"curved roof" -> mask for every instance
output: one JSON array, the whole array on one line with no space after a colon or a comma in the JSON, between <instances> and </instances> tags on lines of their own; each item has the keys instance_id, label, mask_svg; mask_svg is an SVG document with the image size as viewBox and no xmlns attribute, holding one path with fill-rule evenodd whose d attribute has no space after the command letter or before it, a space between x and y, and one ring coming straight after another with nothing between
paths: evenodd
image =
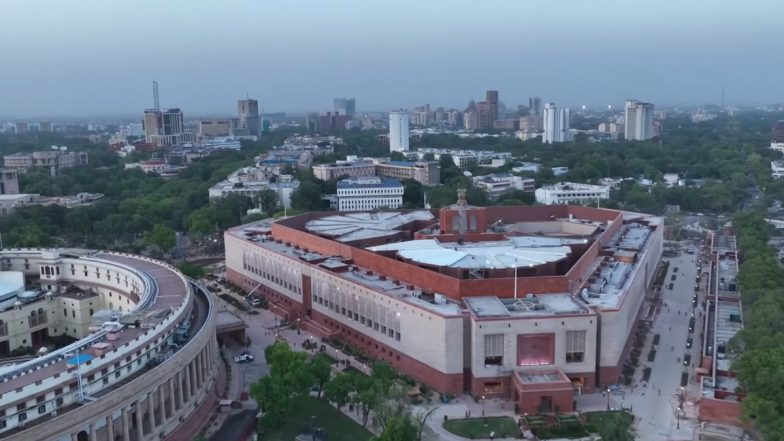
<instances>
[{"instance_id":1,"label":"curved roof","mask_svg":"<svg viewBox=\"0 0 784 441\"><path fill-rule=\"evenodd\" d=\"M379 212L375 213L365 212L329 216L312 220L306 223L305 227L309 232L329 237L341 242L389 236L396 234L402 226L416 220L435 220L434 215L430 211L418 210L404 213L398 212Z\"/></svg>"},{"instance_id":2,"label":"curved roof","mask_svg":"<svg viewBox=\"0 0 784 441\"><path fill-rule=\"evenodd\" d=\"M531 267L564 259L572 252L568 244L575 243L584 243L584 239L570 239L530 237L513 237L506 240L485 242L443 243L433 239L407 241L369 247L369 251L396 251L399 256L409 260L423 264L437 266L445 266L457 268L511 268L529 266Z\"/></svg>"}]
</instances>

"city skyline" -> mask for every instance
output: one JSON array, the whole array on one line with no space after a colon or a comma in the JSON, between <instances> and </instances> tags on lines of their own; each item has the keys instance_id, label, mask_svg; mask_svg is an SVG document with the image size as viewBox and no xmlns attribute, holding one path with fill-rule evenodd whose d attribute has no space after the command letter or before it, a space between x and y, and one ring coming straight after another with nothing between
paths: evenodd
<instances>
[{"instance_id":1,"label":"city skyline","mask_svg":"<svg viewBox=\"0 0 784 441\"><path fill-rule=\"evenodd\" d=\"M160 82L161 107L181 107L186 116L232 114L237 99L248 95L259 99L267 111L303 112L331 110L334 97L357 97L357 112L410 108L420 103L463 109L471 98L480 100L485 90L498 90L507 107L525 103L531 95L569 107L619 107L631 96L665 106L719 104L723 88L728 105L763 105L784 101L784 85L776 77L784 65L777 53L777 18L784 14L784 4L772 1L756 2L754 9L741 2L726 2L718 9L712 1L675 2L668 1L622 9L622 2L606 0L584 4L571 1L542 5L505 1L481 8L470 2L450 3L448 19L443 14L446 3L400 2L356 9L357 1L343 1L340 7L310 1L296 7L277 5L274 10L261 3L237 0L222 4L192 1L187 9L145 1L114 4L86 0L80 9L59 2L11 3L4 8L0 38L16 43L5 53L8 60L0 87L0 115L13 117L131 115L153 106L150 84L154 79ZM493 39L456 39L460 44L425 44L481 26L493 27ZM165 32L167 49L154 50ZM406 22L405 33L397 24Z\"/></svg>"}]
</instances>

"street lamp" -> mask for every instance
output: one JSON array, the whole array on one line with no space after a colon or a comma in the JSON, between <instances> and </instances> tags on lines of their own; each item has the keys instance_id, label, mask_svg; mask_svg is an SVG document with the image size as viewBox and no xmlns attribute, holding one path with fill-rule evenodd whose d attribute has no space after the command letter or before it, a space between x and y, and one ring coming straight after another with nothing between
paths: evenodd
<instances>
[{"instance_id":1,"label":"street lamp","mask_svg":"<svg viewBox=\"0 0 784 441\"><path fill-rule=\"evenodd\" d=\"M607 386L604 391L606 393L607 399L607 408L606 406L607 411L610 411L610 396L611 390L609 386Z\"/></svg>"},{"instance_id":2,"label":"street lamp","mask_svg":"<svg viewBox=\"0 0 784 441\"><path fill-rule=\"evenodd\" d=\"M481 398L482 402L482 415L484 418L485 414L485 397L484 394Z\"/></svg>"}]
</instances>

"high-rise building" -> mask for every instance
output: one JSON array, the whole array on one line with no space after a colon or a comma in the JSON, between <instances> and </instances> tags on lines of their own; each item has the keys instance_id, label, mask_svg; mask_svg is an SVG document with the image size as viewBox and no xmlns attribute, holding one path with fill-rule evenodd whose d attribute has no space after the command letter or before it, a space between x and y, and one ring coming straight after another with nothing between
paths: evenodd
<instances>
[{"instance_id":1,"label":"high-rise building","mask_svg":"<svg viewBox=\"0 0 784 441\"><path fill-rule=\"evenodd\" d=\"M645 140L653 138L655 135L653 120L654 105L650 103L646 103L633 100L627 100L625 107L625 138L628 140Z\"/></svg>"},{"instance_id":2,"label":"high-rise building","mask_svg":"<svg viewBox=\"0 0 784 441\"><path fill-rule=\"evenodd\" d=\"M238 100L238 107L239 121L237 129L243 132L247 132L247 135L261 137L261 121L259 115L259 110L258 101L254 99Z\"/></svg>"},{"instance_id":3,"label":"high-rise building","mask_svg":"<svg viewBox=\"0 0 784 441\"><path fill-rule=\"evenodd\" d=\"M145 109L143 122L145 137L145 142L161 147L170 146L194 141L194 137L192 133L185 131L183 113L179 108L163 109Z\"/></svg>"},{"instance_id":4,"label":"high-rise building","mask_svg":"<svg viewBox=\"0 0 784 441\"><path fill-rule=\"evenodd\" d=\"M542 102L541 98L537 97L530 97L529 100L529 107L528 105L529 115L542 116L543 107L542 106Z\"/></svg>"},{"instance_id":5,"label":"high-rise building","mask_svg":"<svg viewBox=\"0 0 784 441\"><path fill-rule=\"evenodd\" d=\"M389 112L389 138L390 152L405 152L409 150L409 113L403 110Z\"/></svg>"},{"instance_id":6,"label":"high-rise building","mask_svg":"<svg viewBox=\"0 0 784 441\"><path fill-rule=\"evenodd\" d=\"M557 108L554 103L548 103L544 107L543 116L544 133L542 139L544 143L567 142L570 140L570 110L567 108Z\"/></svg>"},{"instance_id":7,"label":"high-rise building","mask_svg":"<svg viewBox=\"0 0 784 441\"><path fill-rule=\"evenodd\" d=\"M18 135L24 135L28 133L29 131L29 126L27 122L16 122L15 125L15 133Z\"/></svg>"},{"instance_id":8,"label":"high-rise building","mask_svg":"<svg viewBox=\"0 0 784 441\"><path fill-rule=\"evenodd\" d=\"M543 127L543 109L542 102L541 98L537 97L529 97L528 119L526 123L530 131L537 132L542 131ZM523 123L521 119L521 130Z\"/></svg>"},{"instance_id":9,"label":"high-rise building","mask_svg":"<svg viewBox=\"0 0 784 441\"><path fill-rule=\"evenodd\" d=\"M491 127L493 127L494 123L499 117L499 95L497 90L487 90L486 93L486 97L485 101L487 105L489 124L487 124Z\"/></svg>"},{"instance_id":10,"label":"high-rise building","mask_svg":"<svg viewBox=\"0 0 784 441\"><path fill-rule=\"evenodd\" d=\"M356 98L333 98L333 109L335 113L341 115L345 115L351 117L355 114L356 106Z\"/></svg>"},{"instance_id":11,"label":"high-rise building","mask_svg":"<svg viewBox=\"0 0 784 441\"><path fill-rule=\"evenodd\" d=\"M473 101L474 100L470 101L467 109L463 113L463 125L466 130L478 130L480 127L480 118L479 111L475 102Z\"/></svg>"}]
</instances>

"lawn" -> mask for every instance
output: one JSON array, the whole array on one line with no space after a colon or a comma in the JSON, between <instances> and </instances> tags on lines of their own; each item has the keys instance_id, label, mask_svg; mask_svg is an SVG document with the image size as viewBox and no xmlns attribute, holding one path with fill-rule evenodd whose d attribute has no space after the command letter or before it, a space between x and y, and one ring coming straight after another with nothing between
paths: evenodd
<instances>
[{"instance_id":1,"label":"lawn","mask_svg":"<svg viewBox=\"0 0 784 441\"><path fill-rule=\"evenodd\" d=\"M486 418L453 419L444 422L443 427L450 432L461 437L473 439L489 439L491 431L495 432L495 438L511 437L515 437L519 430L515 420L509 417L490 417Z\"/></svg>"},{"instance_id":2,"label":"lawn","mask_svg":"<svg viewBox=\"0 0 784 441\"><path fill-rule=\"evenodd\" d=\"M552 426L548 426L537 428L531 428L532 432L540 439L565 438L581 438L589 435L589 433L581 423L577 422L578 423L569 423Z\"/></svg>"},{"instance_id":3,"label":"lawn","mask_svg":"<svg viewBox=\"0 0 784 441\"><path fill-rule=\"evenodd\" d=\"M600 412L590 412L584 414L587 420L587 429L593 433L597 433L623 441L631 441L635 437L629 432L634 420L633 414L623 411L604 411Z\"/></svg>"},{"instance_id":4,"label":"lawn","mask_svg":"<svg viewBox=\"0 0 784 441\"><path fill-rule=\"evenodd\" d=\"M265 434L259 437L267 441L294 441L297 435L304 433L311 421L311 417L315 415L315 421L317 426L326 430L329 440L354 441L368 441L373 434L347 417L324 400L318 400L314 397L307 396L293 400L290 412L286 421L280 429Z\"/></svg>"}]
</instances>

